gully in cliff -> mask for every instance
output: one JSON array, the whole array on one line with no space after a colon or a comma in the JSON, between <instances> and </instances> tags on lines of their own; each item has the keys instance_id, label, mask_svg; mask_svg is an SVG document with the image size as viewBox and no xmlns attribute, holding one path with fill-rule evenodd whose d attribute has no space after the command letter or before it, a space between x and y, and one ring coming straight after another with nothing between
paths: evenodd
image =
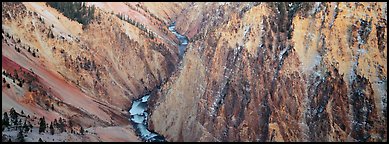
<instances>
[{"instance_id":1,"label":"gully in cliff","mask_svg":"<svg viewBox=\"0 0 389 144\"><path fill-rule=\"evenodd\" d=\"M149 142L164 142L167 140L165 140L164 136L154 132L147 129L148 125L147 123L148 117L148 111L147 113L148 107L147 102L148 102L150 95L148 94L146 95L145 95L139 99L133 101L131 107L129 111L130 115L130 120L134 126L136 130L136 132L144 141ZM188 41L187 37L180 34L175 30L175 23L173 23L173 24L169 26L169 30L178 38L180 43L179 46L179 56L182 57L185 51L186 46L188 45Z\"/></svg>"}]
</instances>

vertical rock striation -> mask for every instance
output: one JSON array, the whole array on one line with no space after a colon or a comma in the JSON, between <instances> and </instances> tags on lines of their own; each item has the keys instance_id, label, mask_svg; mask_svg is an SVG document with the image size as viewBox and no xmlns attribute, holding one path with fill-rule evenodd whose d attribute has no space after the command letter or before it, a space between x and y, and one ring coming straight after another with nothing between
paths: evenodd
<instances>
[{"instance_id":1,"label":"vertical rock striation","mask_svg":"<svg viewBox=\"0 0 389 144\"><path fill-rule=\"evenodd\" d=\"M157 94L152 110L150 125L154 130L163 135L170 141L387 141L386 116L386 64L387 60L386 43L386 3L322 3L194 3L177 18L177 30L189 37L190 41L180 71L173 75ZM195 14L199 17L188 17Z\"/></svg>"}]
</instances>

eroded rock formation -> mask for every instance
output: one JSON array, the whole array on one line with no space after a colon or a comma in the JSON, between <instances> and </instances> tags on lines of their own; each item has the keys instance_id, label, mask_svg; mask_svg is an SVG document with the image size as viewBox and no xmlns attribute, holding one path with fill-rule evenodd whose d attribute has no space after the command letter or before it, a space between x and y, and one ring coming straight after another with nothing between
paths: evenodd
<instances>
[{"instance_id":1,"label":"eroded rock formation","mask_svg":"<svg viewBox=\"0 0 389 144\"><path fill-rule=\"evenodd\" d=\"M182 64L182 70L173 75L157 94L150 121L150 127L171 141L387 141L386 116L387 101L386 76L387 51L386 40L386 3L344 3L193 3L177 19L177 30L190 38L188 49ZM196 13L198 17L190 17Z\"/></svg>"}]
</instances>

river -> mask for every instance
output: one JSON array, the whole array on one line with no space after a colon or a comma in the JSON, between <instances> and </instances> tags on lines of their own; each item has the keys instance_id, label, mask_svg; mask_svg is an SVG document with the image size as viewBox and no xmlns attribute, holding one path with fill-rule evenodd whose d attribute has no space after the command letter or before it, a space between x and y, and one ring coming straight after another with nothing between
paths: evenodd
<instances>
[{"instance_id":1,"label":"river","mask_svg":"<svg viewBox=\"0 0 389 144\"><path fill-rule=\"evenodd\" d=\"M166 142L165 137L153 131L149 131L147 122L148 118L148 105L147 103L150 97L149 93L138 99L133 101L131 107L129 111L130 115L130 120L136 130L136 132L141 138L143 140L147 142ZM175 30L175 22L168 27L168 29L174 34L175 34L179 41L179 47L178 52L179 50L179 56L182 57L185 51L186 46L188 45L188 41L187 37L180 34Z\"/></svg>"}]
</instances>

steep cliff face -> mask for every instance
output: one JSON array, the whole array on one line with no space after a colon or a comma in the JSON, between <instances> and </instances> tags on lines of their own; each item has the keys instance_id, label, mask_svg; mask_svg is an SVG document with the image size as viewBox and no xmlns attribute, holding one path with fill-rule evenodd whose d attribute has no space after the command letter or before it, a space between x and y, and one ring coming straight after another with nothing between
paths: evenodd
<instances>
[{"instance_id":1,"label":"steep cliff face","mask_svg":"<svg viewBox=\"0 0 389 144\"><path fill-rule=\"evenodd\" d=\"M65 79L78 87L86 93L91 96L120 107L127 110L131 97L136 97L153 88L169 75L175 68L178 53L175 47L169 43L160 39L150 39L147 34L138 28L121 20L115 16L103 11L97 11L97 20L82 30L80 25L73 21L68 20L53 9L48 7L43 4L31 3L19 4L24 7L26 12L21 11L8 14L12 10L5 9L3 20L3 28L6 33L16 39L21 39L21 43L15 42L16 47L28 47L41 52L37 54L43 65L47 65L50 71L58 71ZM62 28L66 26L60 23L64 21L74 26L70 28ZM53 14L58 14L58 19L50 19ZM40 9L46 10L46 13L38 13Z\"/></svg>"},{"instance_id":2,"label":"steep cliff face","mask_svg":"<svg viewBox=\"0 0 389 144\"><path fill-rule=\"evenodd\" d=\"M155 95L149 127L161 134L171 141L387 141L386 117L387 99L386 79L387 71L387 44L386 3L192 3L177 19L177 30L190 38L190 42L180 68Z\"/></svg>"},{"instance_id":3,"label":"steep cliff face","mask_svg":"<svg viewBox=\"0 0 389 144\"><path fill-rule=\"evenodd\" d=\"M120 136L112 136L114 132L102 138L92 134L90 139L82 139L82 141L99 141L103 140L138 141L130 125L127 112L132 100L151 90L169 77L176 68L178 61L178 51L177 40L173 34L165 32L168 26L160 23L166 23L160 19L160 15L142 11L133 10L132 14L147 20L138 20L139 24L134 25L119 18L116 13L111 13L109 9L97 8L91 23L87 25L83 25L65 16L55 9L43 3L2 3L2 68L3 72L2 97L3 103L2 112L8 112L12 107L18 112L23 111L27 114L36 117L44 117L49 121L60 118L73 121L74 125L81 126L97 133L102 129L108 129L126 131L122 134L130 133L131 135L124 138ZM19 81L26 81L26 83L19 85ZM51 106L56 108L51 110Z\"/></svg>"},{"instance_id":4,"label":"steep cliff face","mask_svg":"<svg viewBox=\"0 0 389 144\"><path fill-rule=\"evenodd\" d=\"M68 18L45 3L2 3L2 112L8 112L12 107L19 113L22 109L35 126L28 136L27 141L37 141L38 123L33 117L44 117L48 122L60 118L73 122L75 129L67 127L68 131L78 130L82 126L89 131L82 135L67 133L52 136L58 141L139 141L128 121L128 109L132 100L150 92L149 111L148 128L166 137L168 141L387 141L387 3L221 3L107 3L93 2L85 5L97 7L94 19L86 26ZM188 37L190 41L182 60L179 56L178 40L166 26L176 21L176 30ZM15 129L9 128L2 134L16 139Z\"/></svg>"}]
</instances>

